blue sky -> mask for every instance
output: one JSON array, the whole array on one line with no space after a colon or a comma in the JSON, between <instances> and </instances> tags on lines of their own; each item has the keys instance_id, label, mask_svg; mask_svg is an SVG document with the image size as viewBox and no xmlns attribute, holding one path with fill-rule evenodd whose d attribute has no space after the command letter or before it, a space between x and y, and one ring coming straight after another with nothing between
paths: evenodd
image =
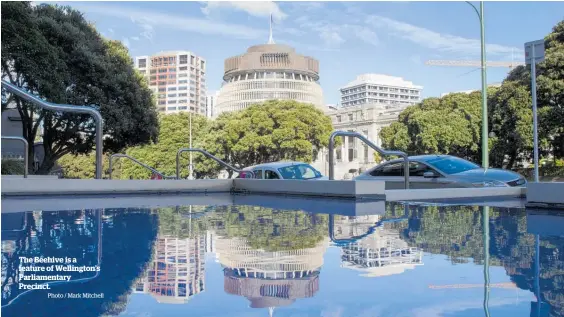
<instances>
[{"instance_id":1,"label":"blue sky","mask_svg":"<svg viewBox=\"0 0 564 317\"><path fill-rule=\"evenodd\" d=\"M244 53L250 45L267 43L269 14L275 15L274 38L276 42L292 45L299 53L317 58L320 62L320 76L326 105L338 103L340 96L339 89L362 73L378 73L402 77L424 87L423 97L438 96L442 93L480 88L480 71L474 68L426 66L424 62L431 59L465 60L480 60L479 21L473 9L464 2L264 2L61 2L82 11L104 36L124 42L129 48L132 56L148 55L167 50L188 50L206 59L208 67L207 78L208 91L219 90L222 81L223 63L226 58ZM523 61L523 42L540 39L547 35L555 24L564 19L564 2L485 2L485 12L487 59L491 61ZM509 70L505 68L488 68L488 83L501 82Z\"/></svg>"}]
</instances>

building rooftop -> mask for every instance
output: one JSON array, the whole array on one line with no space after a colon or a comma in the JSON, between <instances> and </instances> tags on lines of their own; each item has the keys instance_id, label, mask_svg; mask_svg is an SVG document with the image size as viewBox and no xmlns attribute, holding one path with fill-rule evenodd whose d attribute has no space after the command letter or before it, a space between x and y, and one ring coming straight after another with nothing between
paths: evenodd
<instances>
[{"instance_id":1,"label":"building rooftop","mask_svg":"<svg viewBox=\"0 0 564 317\"><path fill-rule=\"evenodd\" d=\"M371 84L380 85L401 87L405 87L417 89L423 89L423 86L414 85L411 81L407 81L400 77L391 76L382 74L364 74L357 76L357 78L343 87L341 88L344 89L364 84Z\"/></svg>"}]
</instances>

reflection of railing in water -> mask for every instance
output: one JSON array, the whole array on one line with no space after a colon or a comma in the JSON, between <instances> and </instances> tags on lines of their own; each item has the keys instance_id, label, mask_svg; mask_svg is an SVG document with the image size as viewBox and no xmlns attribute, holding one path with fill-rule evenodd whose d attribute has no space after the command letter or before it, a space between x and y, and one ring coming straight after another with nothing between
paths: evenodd
<instances>
[{"instance_id":1,"label":"reflection of railing in water","mask_svg":"<svg viewBox=\"0 0 564 317\"><path fill-rule=\"evenodd\" d=\"M97 262L96 266L100 267L102 260L102 232L103 224L102 226L103 209L97 209L97 245L98 243L97 252ZM63 284L68 284L88 281L97 278L100 274L101 270L95 272L94 276L82 278L77 279L68 281L60 281L46 282L38 285L42 286L47 285L51 286ZM3 303L1 307L6 307L14 303L18 299L24 295L29 293L35 290L42 290L40 289L31 289L24 291L13 298L6 303ZM20 283L19 279L15 283ZM22 254L21 256L26 256Z\"/></svg>"}]
</instances>

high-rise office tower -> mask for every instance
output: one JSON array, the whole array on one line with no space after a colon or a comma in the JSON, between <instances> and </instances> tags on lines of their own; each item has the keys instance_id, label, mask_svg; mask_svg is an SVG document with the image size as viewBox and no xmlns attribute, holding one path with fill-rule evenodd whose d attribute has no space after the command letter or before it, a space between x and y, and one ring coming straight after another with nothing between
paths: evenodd
<instances>
[{"instance_id":1,"label":"high-rise office tower","mask_svg":"<svg viewBox=\"0 0 564 317\"><path fill-rule=\"evenodd\" d=\"M169 113L173 113L181 111L189 111L206 116L206 83L205 79L206 67L206 61L202 58L189 51L173 51L171 52L163 52L150 56L140 56L135 58L135 66L147 79L150 87L157 99L157 107L160 112Z\"/></svg>"}]
</instances>

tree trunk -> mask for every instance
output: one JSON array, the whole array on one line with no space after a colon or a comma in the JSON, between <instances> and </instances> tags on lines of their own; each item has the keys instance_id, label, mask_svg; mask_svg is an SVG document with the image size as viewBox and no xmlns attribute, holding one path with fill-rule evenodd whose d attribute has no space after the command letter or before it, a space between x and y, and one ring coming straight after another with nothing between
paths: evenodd
<instances>
[{"instance_id":1,"label":"tree trunk","mask_svg":"<svg viewBox=\"0 0 564 317\"><path fill-rule=\"evenodd\" d=\"M564 133L559 134L561 135L556 136L553 145L554 152L553 154L556 159L564 158Z\"/></svg>"},{"instance_id":2,"label":"tree trunk","mask_svg":"<svg viewBox=\"0 0 564 317\"><path fill-rule=\"evenodd\" d=\"M46 155L41 163L39 167L36 171L35 174L40 175L49 175L47 174L51 171L55 164L55 160L53 160L49 155L49 157Z\"/></svg>"}]
</instances>

